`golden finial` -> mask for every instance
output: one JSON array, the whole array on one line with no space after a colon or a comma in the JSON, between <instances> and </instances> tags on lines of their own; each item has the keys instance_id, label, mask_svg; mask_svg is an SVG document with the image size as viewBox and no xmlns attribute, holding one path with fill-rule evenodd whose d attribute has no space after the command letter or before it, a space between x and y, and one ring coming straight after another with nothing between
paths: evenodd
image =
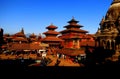
<instances>
[{"instance_id":1,"label":"golden finial","mask_svg":"<svg viewBox=\"0 0 120 79\"><path fill-rule=\"evenodd\" d=\"M53 23L50 24L53 25Z\"/></svg>"},{"instance_id":2,"label":"golden finial","mask_svg":"<svg viewBox=\"0 0 120 79\"><path fill-rule=\"evenodd\" d=\"M74 16L72 16L72 19L74 19Z\"/></svg>"}]
</instances>

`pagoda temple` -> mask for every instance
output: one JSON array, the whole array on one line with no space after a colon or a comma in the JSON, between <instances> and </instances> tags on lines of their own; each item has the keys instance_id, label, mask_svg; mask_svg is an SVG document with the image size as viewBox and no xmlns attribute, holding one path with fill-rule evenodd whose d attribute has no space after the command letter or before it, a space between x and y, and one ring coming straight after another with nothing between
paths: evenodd
<instances>
[{"instance_id":1,"label":"pagoda temple","mask_svg":"<svg viewBox=\"0 0 120 79\"><path fill-rule=\"evenodd\" d=\"M54 30L58 28L58 27L52 24L47 27L45 28L49 30L48 31L43 33L43 35L44 33L46 37L41 40L42 44L43 43L49 44L49 47L56 47L54 48L59 47L60 47L62 42L64 41L56 36L61 33L58 32Z\"/></svg>"},{"instance_id":2,"label":"pagoda temple","mask_svg":"<svg viewBox=\"0 0 120 79\"><path fill-rule=\"evenodd\" d=\"M24 29L22 27L21 31L13 35L12 36L12 40L15 44L15 42L18 43L27 43L28 41L24 33Z\"/></svg>"},{"instance_id":3,"label":"pagoda temple","mask_svg":"<svg viewBox=\"0 0 120 79\"><path fill-rule=\"evenodd\" d=\"M36 35L33 33L32 34L31 33L29 37L30 41L31 42L36 42L38 40Z\"/></svg>"},{"instance_id":4,"label":"pagoda temple","mask_svg":"<svg viewBox=\"0 0 120 79\"><path fill-rule=\"evenodd\" d=\"M87 39L89 39L88 35L85 33L88 33L88 31L80 29L80 28L84 26L78 24L79 21L76 21L74 18L74 16L69 22L68 20L69 25L64 26L64 28L67 28L59 33L63 34L59 37L64 40L64 48L80 48L81 46L80 42L81 43L83 41L85 41L86 43Z\"/></svg>"},{"instance_id":5,"label":"pagoda temple","mask_svg":"<svg viewBox=\"0 0 120 79\"><path fill-rule=\"evenodd\" d=\"M115 49L120 49L120 0L113 0L107 12L105 17L103 17L99 25L100 25L100 29L99 27L98 30L95 35L96 45L96 46L100 47L104 47L104 49L112 49L117 50Z\"/></svg>"}]
</instances>

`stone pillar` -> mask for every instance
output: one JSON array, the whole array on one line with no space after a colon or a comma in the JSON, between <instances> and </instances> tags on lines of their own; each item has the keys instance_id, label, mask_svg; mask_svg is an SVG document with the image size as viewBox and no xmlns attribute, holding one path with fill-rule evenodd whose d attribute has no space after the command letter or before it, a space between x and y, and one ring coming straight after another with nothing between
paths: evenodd
<instances>
[{"instance_id":1,"label":"stone pillar","mask_svg":"<svg viewBox=\"0 0 120 79\"><path fill-rule=\"evenodd\" d=\"M111 40L109 40L110 46L109 45L110 48L108 49L112 49L111 42Z\"/></svg>"},{"instance_id":2,"label":"stone pillar","mask_svg":"<svg viewBox=\"0 0 120 79\"><path fill-rule=\"evenodd\" d=\"M75 48L75 40L73 40L73 43L72 48Z\"/></svg>"},{"instance_id":3,"label":"stone pillar","mask_svg":"<svg viewBox=\"0 0 120 79\"><path fill-rule=\"evenodd\" d=\"M98 46L100 47L100 39L98 42Z\"/></svg>"},{"instance_id":4,"label":"stone pillar","mask_svg":"<svg viewBox=\"0 0 120 79\"><path fill-rule=\"evenodd\" d=\"M105 41L105 49L107 49L107 41Z\"/></svg>"},{"instance_id":5,"label":"stone pillar","mask_svg":"<svg viewBox=\"0 0 120 79\"><path fill-rule=\"evenodd\" d=\"M102 40L99 41L100 47L104 46L102 44Z\"/></svg>"},{"instance_id":6,"label":"stone pillar","mask_svg":"<svg viewBox=\"0 0 120 79\"><path fill-rule=\"evenodd\" d=\"M95 47L99 47L100 45L99 40L95 40Z\"/></svg>"},{"instance_id":7,"label":"stone pillar","mask_svg":"<svg viewBox=\"0 0 120 79\"><path fill-rule=\"evenodd\" d=\"M112 49L115 49L115 42L117 41L113 40L114 48Z\"/></svg>"},{"instance_id":8,"label":"stone pillar","mask_svg":"<svg viewBox=\"0 0 120 79\"><path fill-rule=\"evenodd\" d=\"M103 44L104 49L106 49L106 41L104 41Z\"/></svg>"},{"instance_id":9,"label":"stone pillar","mask_svg":"<svg viewBox=\"0 0 120 79\"><path fill-rule=\"evenodd\" d=\"M108 39L106 42L106 49L110 49L110 41Z\"/></svg>"},{"instance_id":10,"label":"stone pillar","mask_svg":"<svg viewBox=\"0 0 120 79\"><path fill-rule=\"evenodd\" d=\"M77 43L78 46L76 47L80 48L80 43L78 38Z\"/></svg>"}]
</instances>

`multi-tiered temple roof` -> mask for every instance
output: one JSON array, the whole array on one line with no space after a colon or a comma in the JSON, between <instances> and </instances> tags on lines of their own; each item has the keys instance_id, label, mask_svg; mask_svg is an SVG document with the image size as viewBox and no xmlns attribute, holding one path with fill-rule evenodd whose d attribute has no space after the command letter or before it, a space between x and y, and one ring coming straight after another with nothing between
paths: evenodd
<instances>
[{"instance_id":1,"label":"multi-tiered temple roof","mask_svg":"<svg viewBox=\"0 0 120 79\"><path fill-rule=\"evenodd\" d=\"M64 28L67 28L59 33L65 34L64 33L72 32L77 33L87 33L89 32L81 29L80 28L84 26L77 24L79 21L76 21L73 17L69 22L68 20L69 25L64 26Z\"/></svg>"},{"instance_id":2,"label":"multi-tiered temple roof","mask_svg":"<svg viewBox=\"0 0 120 79\"><path fill-rule=\"evenodd\" d=\"M70 24L63 27L66 28L66 29L60 32L62 35L60 38L65 39L73 39L71 38L75 39L73 38L80 38L78 39L83 38L87 38L87 36L85 34L89 32L85 30L83 30L80 28L84 26L78 24L79 21L78 21L73 18L69 21L67 22Z\"/></svg>"},{"instance_id":3,"label":"multi-tiered temple roof","mask_svg":"<svg viewBox=\"0 0 120 79\"><path fill-rule=\"evenodd\" d=\"M23 27L22 30L19 32L13 35L12 36L12 41L15 42L28 42L28 41L24 33Z\"/></svg>"},{"instance_id":4,"label":"multi-tiered temple roof","mask_svg":"<svg viewBox=\"0 0 120 79\"><path fill-rule=\"evenodd\" d=\"M47 27L45 28L48 29L48 30L49 31L42 33L46 35L46 37L42 39L43 44L44 43L47 43L51 46L60 45L61 43L59 42L64 41L56 36L61 33L58 32L54 30L58 28L58 27L52 24Z\"/></svg>"}]
</instances>

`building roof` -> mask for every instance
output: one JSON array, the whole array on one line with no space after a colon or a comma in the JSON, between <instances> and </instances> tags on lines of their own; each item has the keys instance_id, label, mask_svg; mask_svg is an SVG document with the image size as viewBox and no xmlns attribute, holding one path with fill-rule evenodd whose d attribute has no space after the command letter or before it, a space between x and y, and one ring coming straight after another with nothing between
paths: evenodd
<instances>
[{"instance_id":1,"label":"building roof","mask_svg":"<svg viewBox=\"0 0 120 79\"><path fill-rule=\"evenodd\" d=\"M75 20L74 17L69 21L68 22L68 23L72 23L73 22L78 23L80 21Z\"/></svg>"},{"instance_id":2,"label":"building roof","mask_svg":"<svg viewBox=\"0 0 120 79\"><path fill-rule=\"evenodd\" d=\"M73 27L76 28L80 28L84 26L77 24L70 24L72 25L67 25L63 27L65 28L69 28Z\"/></svg>"},{"instance_id":3,"label":"building roof","mask_svg":"<svg viewBox=\"0 0 120 79\"><path fill-rule=\"evenodd\" d=\"M11 50L29 50L29 44L25 44L25 43L22 44L16 43L12 44L11 45L8 49Z\"/></svg>"},{"instance_id":4,"label":"building roof","mask_svg":"<svg viewBox=\"0 0 120 79\"><path fill-rule=\"evenodd\" d=\"M79 28L84 26L77 24L79 21L76 21L74 18L74 16L69 22L68 20L69 25L64 26L64 28L70 28L72 27Z\"/></svg>"},{"instance_id":5,"label":"building roof","mask_svg":"<svg viewBox=\"0 0 120 79\"><path fill-rule=\"evenodd\" d=\"M30 38L30 41L38 41L38 39L36 38Z\"/></svg>"},{"instance_id":6,"label":"building roof","mask_svg":"<svg viewBox=\"0 0 120 79\"><path fill-rule=\"evenodd\" d=\"M61 33L67 33L71 32L84 33L88 33L88 31L80 29L67 29L60 32Z\"/></svg>"},{"instance_id":7,"label":"building roof","mask_svg":"<svg viewBox=\"0 0 120 79\"><path fill-rule=\"evenodd\" d=\"M20 43L13 43L15 44L11 44L11 46L7 49L14 50L37 50L43 48L38 44L33 43L29 44L25 43L18 44Z\"/></svg>"},{"instance_id":8,"label":"building roof","mask_svg":"<svg viewBox=\"0 0 120 79\"><path fill-rule=\"evenodd\" d=\"M82 46L90 46L94 47L95 45L95 41L87 41L83 42L83 41L79 44Z\"/></svg>"},{"instance_id":9,"label":"building roof","mask_svg":"<svg viewBox=\"0 0 120 79\"><path fill-rule=\"evenodd\" d=\"M56 31L48 30L48 31L43 33L43 34L47 34L56 35L60 34L60 33Z\"/></svg>"},{"instance_id":10,"label":"building roof","mask_svg":"<svg viewBox=\"0 0 120 79\"><path fill-rule=\"evenodd\" d=\"M79 28L84 26L77 24L79 21L76 21L73 17L68 23L70 24L63 27L67 29L64 30L59 32L63 34L66 33L72 33L70 32L79 33L87 33L89 32L81 29Z\"/></svg>"},{"instance_id":11,"label":"building roof","mask_svg":"<svg viewBox=\"0 0 120 79\"><path fill-rule=\"evenodd\" d=\"M61 36L60 37L60 38L65 39L71 39L74 38L72 39L76 38L87 39L89 39L94 37L94 35L86 34L66 34Z\"/></svg>"},{"instance_id":12,"label":"building roof","mask_svg":"<svg viewBox=\"0 0 120 79\"><path fill-rule=\"evenodd\" d=\"M24 33L24 29L22 28L20 32L18 32L11 36L16 37L26 37Z\"/></svg>"},{"instance_id":13,"label":"building roof","mask_svg":"<svg viewBox=\"0 0 120 79\"><path fill-rule=\"evenodd\" d=\"M69 48L66 48L62 49L58 49L57 52L63 54L70 56L76 56L81 54L85 54L85 51L80 49L73 49Z\"/></svg>"},{"instance_id":14,"label":"building roof","mask_svg":"<svg viewBox=\"0 0 120 79\"><path fill-rule=\"evenodd\" d=\"M55 42L58 41L64 41L62 39L55 37L45 37L47 38L43 38L42 41L45 41L43 42L48 41L50 42L51 41Z\"/></svg>"},{"instance_id":15,"label":"building roof","mask_svg":"<svg viewBox=\"0 0 120 79\"><path fill-rule=\"evenodd\" d=\"M12 36L22 37L25 37L25 34L21 32L17 32L17 33Z\"/></svg>"},{"instance_id":16,"label":"building roof","mask_svg":"<svg viewBox=\"0 0 120 79\"><path fill-rule=\"evenodd\" d=\"M52 24L47 27L45 28L48 29L57 29L58 27Z\"/></svg>"},{"instance_id":17,"label":"building roof","mask_svg":"<svg viewBox=\"0 0 120 79\"><path fill-rule=\"evenodd\" d=\"M38 44L36 44L32 43L28 45L30 45L30 50L37 50L43 48Z\"/></svg>"},{"instance_id":18,"label":"building roof","mask_svg":"<svg viewBox=\"0 0 120 79\"><path fill-rule=\"evenodd\" d=\"M16 41L27 41L25 42L29 41L25 38L21 37L16 37L11 40Z\"/></svg>"},{"instance_id":19,"label":"building roof","mask_svg":"<svg viewBox=\"0 0 120 79\"><path fill-rule=\"evenodd\" d=\"M36 35L33 33L28 37L32 38L36 38Z\"/></svg>"}]
</instances>

